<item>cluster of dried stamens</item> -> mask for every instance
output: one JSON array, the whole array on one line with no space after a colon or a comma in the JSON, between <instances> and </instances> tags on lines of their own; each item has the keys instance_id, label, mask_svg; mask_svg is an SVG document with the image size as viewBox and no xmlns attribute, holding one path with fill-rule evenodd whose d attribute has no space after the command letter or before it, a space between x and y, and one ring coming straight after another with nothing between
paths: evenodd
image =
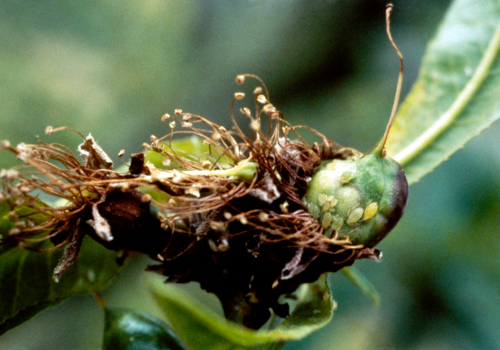
<instances>
[{"instance_id":1,"label":"cluster of dried stamens","mask_svg":"<svg viewBox=\"0 0 500 350\"><path fill-rule=\"evenodd\" d=\"M241 84L249 76L257 79L263 85L254 90L255 114L245 107L238 110L250 121L253 137L248 137L239 127L232 112L236 101L244 98L244 93L236 93L231 104L231 118L235 128L228 130L200 116L176 110L174 116L164 115L161 120L169 122L171 132L162 138L151 136L151 143L142 145L146 152L146 162L141 154L132 155L132 164L125 172L112 171L113 163L91 136L85 137L79 148L83 163L64 145L41 142L35 145L21 144L14 148L6 141L2 142L1 148L14 152L25 165L1 172L2 191L0 197L10 208L10 217L15 223L0 233L0 243L16 241L23 248L41 251L56 249L66 244L80 225L89 225L103 241L112 242L116 234L99 212L99 205L105 202L109 193L118 190L125 192L148 188L168 195L168 200L159 201L146 194L142 197L142 201L152 201L159 209L158 217L163 229L203 237L210 231L225 231L235 220L246 227L245 232L252 230L261 232L261 239L267 242L289 242L290 246L309 248L328 253L337 253L351 250L354 258L367 253L362 246L352 246L346 237L325 237L322 225L307 212L301 200L309 179L323 159L345 158L357 151L340 147L309 127L290 125L269 101L267 89L260 79L251 75L240 75L236 81ZM178 135L187 136L192 135L202 139L207 151L195 156L174 148L171 141ZM323 140L321 145L315 143L311 148L296 131L301 128L311 130ZM238 199L253 197L263 206L254 208L234 206ZM42 192L61 199L55 206L47 205L37 197ZM228 239L243 232L235 232L213 245L214 249L225 249ZM163 166L155 165L147 160L151 152L162 156ZM155 257L160 261L171 258L167 246ZM54 129L48 126L46 134L67 128ZM55 243L50 246L40 244L48 239ZM181 125L181 130L177 130L177 124Z\"/></svg>"},{"instance_id":2,"label":"cluster of dried stamens","mask_svg":"<svg viewBox=\"0 0 500 350\"><path fill-rule=\"evenodd\" d=\"M171 133L159 139L152 136L150 145L145 144L144 148L161 154L166 164L176 164L181 170L165 170L146 164L145 178L158 189L163 190L171 196L169 201L155 204L162 209L160 216L164 226L177 230L176 222L188 220L198 214L210 215L209 225L203 225L192 234L203 236L210 230L225 232L234 220L255 230L268 233L261 238L269 242L289 241L291 245L310 248L331 253L363 247L352 246L346 237L327 237L323 234L324 228L304 207L301 200L310 177L323 159L343 158L357 152L351 149L341 148L316 131L306 126L293 126L283 119L283 115L270 103L266 86L259 80L263 85L254 89L255 115L245 106L238 111L249 120L254 137L248 137L239 127L233 114L235 102L246 97L242 92L235 93L231 106L231 118L235 129L229 130L200 116L176 110L174 116L166 115L161 119L170 122ZM194 158L173 149L170 142L176 134L199 136L208 148L207 152ZM255 197L270 207L246 208L231 207L234 201L247 196ZM323 139L321 146L316 143L310 148L297 131L302 128L311 131ZM245 75L237 76L237 82L241 84L245 79ZM182 124L183 130L175 131L176 124ZM270 205L279 201L279 211L274 210L275 206ZM343 249L330 249L332 245ZM292 141L289 135L299 141ZM238 236L242 232L233 232ZM293 212L288 207L296 208ZM267 128L262 126L267 123Z\"/></svg>"},{"instance_id":3,"label":"cluster of dried stamens","mask_svg":"<svg viewBox=\"0 0 500 350\"><path fill-rule=\"evenodd\" d=\"M0 243L17 241L22 248L38 251L49 251L63 246L70 238L70 233L66 236L53 246L45 248L40 243L66 232L71 233L77 225L76 218L81 210L87 205L91 205L100 199L100 195L106 192L107 184L103 183L109 175L107 169L94 169L90 166L82 164L66 146L59 144L48 144L39 140L39 144L33 145L22 143L13 148L8 141L2 141L1 148L8 150L16 154L18 159L26 164L10 169L3 169L0 174L2 189L0 193L0 199L4 205L10 206L9 219L14 225L1 233ZM60 199L55 206L46 205L39 197L42 192ZM52 129L48 127L46 133L51 133ZM85 183L92 183L92 186L86 186ZM85 144L79 146L84 150Z\"/></svg>"}]
</instances>

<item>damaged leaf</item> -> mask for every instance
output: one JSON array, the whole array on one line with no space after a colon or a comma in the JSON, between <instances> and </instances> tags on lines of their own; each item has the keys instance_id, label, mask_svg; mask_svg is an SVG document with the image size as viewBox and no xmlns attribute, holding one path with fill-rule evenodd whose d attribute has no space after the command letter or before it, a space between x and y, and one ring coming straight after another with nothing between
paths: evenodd
<instances>
[{"instance_id":1,"label":"damaged leaf","mask_svg":"<svg viewBox=\"0 0 500 350\"><path fill-rule=\"evenodd\" d=\"M95 141L93 137L89 134L85 139L84 143L80 144L77 150L79 150L83 160L83 164L87 167L91 169L113 169L113 163L110 158Z\"/></svg>"},{"instance_id":2,"label":"damaged leaf","mask_svg":"<svg viewBox=\"0 0 500 350\"><path fill-rule=\"evenodd\" d=\"M53 274L53 279L58 283L61 277L76 261L78 257L81 250L82 243L84 235L81 230L78 230L71 238L65 248L62 256L58 264L55 268Z\"/></svg>"}]
</instances>

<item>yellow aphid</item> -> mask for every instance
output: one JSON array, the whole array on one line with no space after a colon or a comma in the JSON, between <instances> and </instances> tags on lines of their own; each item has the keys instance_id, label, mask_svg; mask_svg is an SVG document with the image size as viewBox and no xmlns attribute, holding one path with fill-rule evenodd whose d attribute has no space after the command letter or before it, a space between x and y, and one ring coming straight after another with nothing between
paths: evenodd
<instances>
[{"instance_id":1,"label":"yellow aphid","mask_svg":"<svg viewBox=\"0 0 500 350\"><path fill-rule=\"evenodd\" d=\"M322 223L323 228L327 229L330 225L332 221L332 214L328 212L323 216Z\"/></svg>"},{"instance_id":2,"label":"yellow aphid","mask_svg":"<svg viewBox=\"0 0 500 350\"><path fill-rule=\"evenodd\" d=\"M328 202L324 204L322 208L323 211L326 212L330 209L330 203Z\"/></svg>"},{"instance_id":3,"label":"yellow aphid","mask_svg":"<svg viewBox=\"0 0 500 350\"><path fill-rule=\"evenodd\" d=\"M365 221L370 219L371 218L377 213L378 209L378 203L376 202L371 202L366 208L364 212L363 220Z\"/></svg>"},{"instance_id":4,"label":"yellow aphid","mask_svg":"<svg viewBox=\"0 0 500 350\"><path fill-rule=\"evenodd\" d=\"M318 202L320 206L322 206L327 202L328 198L329 197L325 194L319 194L318 197Z\"/></svg>"},{"instance_id":5,"label":"yellow aphid","mask_svg":"<svg viewBox=\"0 0 500 350\"><path fill-rule=\"evenodd\" d=\"M334 230L338 231L342 228L344 221L340 216L336 215L335 215L333 219L332 226L331 226Z\"/></svg>"},{"instance_id":6,"label":"yellow aphid","mask_svg":"<svg viewBox=\"0 0 500 350\"><path fill-rule=\"evenodd\" d=\"M355 177L355 173L351 171L346 171L342 173L340 177L340 182L343 186L344 185L348 183Z\"/></svg>"}]
</instances>

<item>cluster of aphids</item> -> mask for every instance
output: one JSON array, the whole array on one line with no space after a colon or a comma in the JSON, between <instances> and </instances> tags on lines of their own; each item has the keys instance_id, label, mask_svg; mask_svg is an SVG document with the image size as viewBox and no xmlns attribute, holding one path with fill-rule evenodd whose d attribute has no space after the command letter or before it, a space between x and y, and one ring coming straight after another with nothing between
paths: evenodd
<instances>
[{"instance_id":1,"label":"cluster of aphids","mask_svg":"<svg viewBox=\"0 0 500 350\"><path fill-rule=\"evenodd\" d=\"M236 92L231 105L231 116L234 126L229 130L202 117L176 110L174 116L166 115L161 119L168 122L172 132L161 138L152 136L145 153L133 154L129 166L123 171L113 170L113 162L89 135L79 147L82 162L65 146L40 142L36 145L20 144L15 148L4 140L1 147L15 153L26 165L16 169L2 170L0 199L2 207L8 206L10 222L2 227L0 239L3 243L16 243L26 249L45 251L65 246L65 252L53 275L58 280L76 259L84 236L88 235L108 248L124 252L138 252L147 254L159 263L149 268L168 277L169 282L199 282L203 288L218 295L227 318L257 329L268 320L271 308L278 316L287 317L288 305L277 302L280 295L292 293L301 283L314 281L324 272L334 272L363 257L378 260L380 252L373 247L395 226L403 213L407 201L408 185L402 169L395 161L385 155L384 145L395 113L396 101L386 133L379 145L364 155L352 149L342 148L311 128L291 126L271 102L266 87L260 79L252 75L239 75L236 81L242 85L247 77L255 78L261 86L254 90L255 111L243 106L239 111L250 123L253 136L248 136L239 128L233 113L236 104L246 96ZM200 151L194 154L177 147L173 136L179 135L193 135ZM304 128L314 132L323 141L309 146L297 131ZM61 198L54 207L43 203L38 196L40 191ZM399 94L402 75L401 71L396 102ZM49 134L59 129L47 128Z\"/></svg>"}]
</instances>

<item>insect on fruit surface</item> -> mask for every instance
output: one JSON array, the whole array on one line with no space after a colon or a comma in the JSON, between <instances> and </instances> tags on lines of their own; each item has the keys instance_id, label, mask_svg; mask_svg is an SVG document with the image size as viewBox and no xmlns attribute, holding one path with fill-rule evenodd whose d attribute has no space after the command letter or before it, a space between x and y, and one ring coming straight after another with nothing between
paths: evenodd
<instances>
[{"instance_id":1,"label":"insect on fruit surface","mask_svg":"<svg viewBox=\"0 0 500 350\"><path fill-rule=\"evenodd\" d=\"M302 200L309 210L322 225L327 236L347 236L352 244L372 247L381 241L395 226L403 214L408 199L408 183L402 167L394 160L386 155L385 144L396 113L400 95L404 67L402 55L393 40L390 31L390 16L393 6L389 4L386 11L386 29L389 40L400 58L401 66L395 98L389 122L381 141L376 146L361 157L355 155L345 160L337 159L321 165L312 177L305 195Z\"/></svg>"}]
</instances>

